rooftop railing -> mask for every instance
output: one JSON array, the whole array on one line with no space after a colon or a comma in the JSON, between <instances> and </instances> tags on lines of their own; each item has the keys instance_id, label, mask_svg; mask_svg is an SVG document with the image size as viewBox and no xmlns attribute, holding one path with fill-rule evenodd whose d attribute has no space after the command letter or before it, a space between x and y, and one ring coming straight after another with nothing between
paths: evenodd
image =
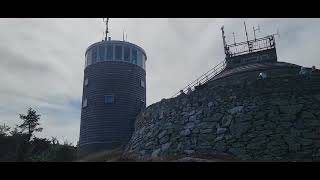
<instances>
[{"instance_id":1,"label":"rooftop railing","mask_svg":"<svg viewBox=\"0 0 320 180\"><path fill-rule=\"evenodd\" d=\"M211 69L195 80L173 95L172 97L176 97L178 95L182 93L186 93L187 95L190 91L194 91L195 87L201 85L205 84L207 82L222 71L223 70L225 69L226 65L226 61L224 60L222 61Z\"/></svg>"}]
</instances>

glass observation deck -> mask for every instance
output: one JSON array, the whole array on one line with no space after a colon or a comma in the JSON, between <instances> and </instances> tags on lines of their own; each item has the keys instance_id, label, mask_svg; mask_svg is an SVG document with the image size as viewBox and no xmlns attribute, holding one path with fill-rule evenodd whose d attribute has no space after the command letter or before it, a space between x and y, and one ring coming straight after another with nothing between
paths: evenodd
<instances>
[{"instance_id":1,"label":"glass observation deck","mask_svg":"<svg viewBox=\"0 0 320 180\"><path fill-rule=\"evenodd\" d=\"M88 47L88 48L85 55L85 68L93 64L106 61L120 61L134 64L139 66L145 70L146 68L145 64L146 64L147 57L145 51L140 47L134 44L125 41L121 41L109 40L107 41L103 41L96 43L95 43Z\"/></svg>"}]
</instances>

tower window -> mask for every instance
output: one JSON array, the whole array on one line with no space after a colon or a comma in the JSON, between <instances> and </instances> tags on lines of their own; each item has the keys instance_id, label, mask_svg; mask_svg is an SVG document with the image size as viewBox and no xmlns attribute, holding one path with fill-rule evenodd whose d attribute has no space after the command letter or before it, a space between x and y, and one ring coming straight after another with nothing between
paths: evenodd
<instances>
[{"instance_id":1,"label":"tower window","mask_svg":"<svg viewBox=\"0 0 320 180\"><path fill-rule=\"evenodd\" d=\"M92 64L96 63L97 59L97 48L93 48L92 51Z\"/></svg>"},{"instance_id":2,"label":"tower window","mask_svg":"<svg viewBox=\"0 0 320 180\"><path fill-rule=\"evenodd\" d=\"M84 85L87 86L88 84L88 78L85 78Z\"/></svg>"},{"instance_id":3,"label":"tower window","mask_svg":"<svg viewBox=\"0 0 320 180\"><path fill-rule=\"evenodd\" d=\"M113 46L112 45L108 45L107 48L107 60L113 60Z\"/></svg>"},{"instance_id":4,"label":"tower window","mask_svg":"<svg viewBox=\"0 0 320 180\"><path fill-rule=\"evenodd\" d=\"M132 50L132 55L131 59L132 57L132 62L133 64L137 64L137 50L133 49Z\"/></svg>"},{"instance_id":5,"label":"tower window","mask_svg":"<svg viewBox=\"0 0 320 180\"><path fill-rule=\"evenodd\" d=\"M145 87L145 83L142 79L140 83L141 87L145 88L143 87Z\"/></svg>"},{"instance_id":6,"label":"tower window","mask_svg":"<svg viewBox=\"0 0 320 180\"><path fill-rule=\"evenodd\" d=\"M115 46L115 59L118 60L122 60L122 46Z\"/></svg>"},{"instance_id":7,"label":"tower window","mask_svg":"<svg viewBox=\"0 0 320 180\"><path fill-rule=\"evenodd\" d=\"M130 48L128 47L124 47L124 60L126 61L130 61Z\"/></svg>"},{"instance_id":8,"label":"tower window","mask_svg":"<svg viewBox=\"0 0 320 180\"><path fill-rule=\"evenodd\" d=\"M99 46L99 59L100 61L104 61L105 59L105 47L103 46Z\"/></svg>"},{"instance_id":9,"label":"tower window","mask_svg":"<svg viewBox=\"0 0 320 180\"><path fill-rule=\"evenodd\" d=\"M143 54L139 52L138 57L138 61L137 62L138 66L142 67L142 60Z\"/></svg>"},{"instance_id":10,"label":"tower window","mask_svg":"<svg viewBox=\"0 0 320 180\"><path fill-rule=\"evenodd\" d=\"M142 65L143 69L147 68L145 67L146 63L146 57L143 53L142 58L143 56L142 61Z\"/></svg>"},{"instance_id":11,"label":"tower window","mask_svg":"<svg viewBox=\"0 0 320 180\"><path fill-rule=\"evenodd\" d=\"M83 108L87 107L87 99L86 97L83 101L83 105L82 106Z\"/></svg>"},{"instance_id":12,"label":"tower window","mask_svg":"<svg viewBox=\"0 0 320 180\"><path fill-rule=\"evenodd\" d=\"M112 95L105 95L104 98L104 100L106 104L110 104L114 103L114 96Z\"/></svg>"},{"instance_id":13,"label":"tower window","mask_svg":"<svg viewBox=\"0 0 320 180\"><path fill-rule=\"evenodd\" d=\"M92 63L92 54L90 49L89 52L88 50L86 57L87 55L87 66L91 65Z\"/></svg>"}]
</instances>

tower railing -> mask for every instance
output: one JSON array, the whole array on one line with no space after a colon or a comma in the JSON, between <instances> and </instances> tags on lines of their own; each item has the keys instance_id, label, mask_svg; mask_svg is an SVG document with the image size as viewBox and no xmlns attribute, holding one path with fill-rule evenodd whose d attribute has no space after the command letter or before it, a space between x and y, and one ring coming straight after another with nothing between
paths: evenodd
<instances>
[{"instance_id":1,"label":"tower railing","mask_svg":"<svg viewBox=\"0 0 320 180\"><path fill-rule=\"evenodd\" d=\"M178 95L182 93L182 92L187 94L190 90L192 91L194 90L196 86L202 85L209 81L211 79L218 74L223 70L224 70L226 66L226 62L227 61L223 60L211 69L192 82L176 93L172 96L172 98L177 96Z\"/></svg>"}]
</instances>

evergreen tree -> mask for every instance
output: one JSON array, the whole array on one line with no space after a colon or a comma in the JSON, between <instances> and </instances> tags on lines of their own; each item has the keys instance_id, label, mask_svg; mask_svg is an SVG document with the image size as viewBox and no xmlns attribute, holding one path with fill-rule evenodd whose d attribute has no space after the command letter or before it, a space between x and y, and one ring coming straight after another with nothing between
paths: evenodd
<instances>
[{"instance_id":1,"label":"evergreen tree","mask_svg":"<svg viewBox=\"0 0 320 180\"><path fill-rule=\"evenodd\" d=\"M39 122L40 118L41 115L37 114L36 111L29 107L27 115L21 114L19 115L23 122L20 126L18 126L22 131L23 133L26 129L27 131L28 136L28 140L29 142L34 132L41 132L43 128L39 128L40 124Z\"/></svg>"}]
</instances>

